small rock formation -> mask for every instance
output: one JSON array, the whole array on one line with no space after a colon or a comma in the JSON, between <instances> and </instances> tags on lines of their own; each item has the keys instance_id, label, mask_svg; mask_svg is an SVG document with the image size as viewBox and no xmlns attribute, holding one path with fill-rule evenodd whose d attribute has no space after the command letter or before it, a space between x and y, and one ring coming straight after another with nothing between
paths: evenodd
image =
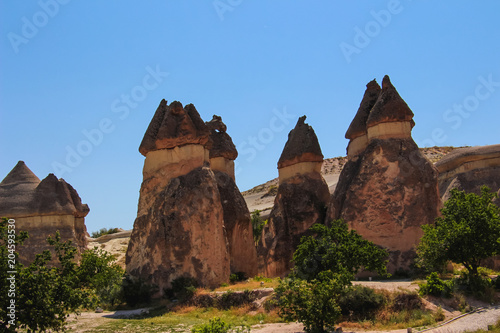
<instances>
[{"instance_id":1,"label":"small rock formation","mask_svg":"<svg viewBox=\"0 0 500 333\"><path fill-rule=\"evenodd\" d=\"M249 210L245 201L235 182L234 167L234 161L238 155L236 148L231 138L226 132L227 127L222 121L221 117L214 115L212 120L206 123L210 131L210 137L212 141L212 145L209 156L210 160L210 167L213 171L216 178L223 209L223 217L229 249L231 273L243 272L248 276L253 276L257 274L257 255L253 238L253 230L251 222Z\"/></svg>"},{"instance_id":2,"label":"small rock formation","mask_svg":"<svg viewBox=\"0 0 500 333\"><path fill-rule=\"evenodd\" d=\"M486 184L493 192L500 191L500 144L495 145L472 147L458 149L450 153L435 164L439 172L439 190L443 201L446 201L450 196L450 192L452 188L456 188L470 192L480 194L480 187Z\"/></svg>"},{"instance_id":3,"label":"small rock formation","mask_svg":"<svg viewBox=\"0 0 500 333\"><path fill-rule=\"evenodd\" d=\"M339 181L329 202L326 222L341 218L348 223L349 227L356 230L363 237L388 250L390 254L388 269L392 273L399 269L408 270L415 255L414 247L422 236L421 225L432 223L438 215L441 204L437 182L438 175L435 167L419 150L411 136L411 130L414 125L413 113L391 83L389 77L385 75L381 89L375 81L369 83L357 113L346 134L346 138L350 139L348 147L348 161L341 172Z\"/></svg>"},{"instance_id":4,"label":"small rock formation","mask_svg":"<svg viewBox=\"0 0 500 333\"><path fill-rule=\"evenodd\" d=\"M315 223L320 223L324 221L329 194L328 186L321 175L321 168L323 157L319 143L312 127L305 123L306 116L302 116L298 121L294 129L289 133L287 142L278 163L279 179L279 185L273 208L268 219L268 223L264 228L257 248L259 260L259 272L267 276L285 276L292 267L291 261L294 252L300 242L300 238L306 234L309 227Z\"/></svg>"},{"instance_id":5,"label":"small rock formation","mask_svg":"<svg viewBox=\"0 0 500 333\"><path fill-rule=\"evenodd\" d=\"M146 156L137 215L126 256L126 266L128 273L158 286L161 295L164 288L169 288L173 279L182 276L195 277L202 286L214 287L228 281L230 273L229 253L224 225L224 213L216 177L209 167L210 132L193 105L187 105L184 109L180 102L173 102L169 105L162 100L146 132L139 151Z\"/></svg>"},{"instance_id":6,"label":"small rock formation","mask_svg":"<svg viewBox=\"0 0 500 333\"><path fill-rule=\"evenodd\" d=\"M23 161L19 161L16 165L0 184L0 216L16 219L16 233L27 231L29 235L23 246L18 246L21 262L25 264L31 263L37 254L50 247L45 240L50 235L54 235L58 230L63 241L71 240L80 252L86 249L87 243L87 232L84 220L89 211L88 205L82 204L81 199L75 189L63 179L57 179L52 173L41 181L26 165Z\"/></svg>"}]
</instances>

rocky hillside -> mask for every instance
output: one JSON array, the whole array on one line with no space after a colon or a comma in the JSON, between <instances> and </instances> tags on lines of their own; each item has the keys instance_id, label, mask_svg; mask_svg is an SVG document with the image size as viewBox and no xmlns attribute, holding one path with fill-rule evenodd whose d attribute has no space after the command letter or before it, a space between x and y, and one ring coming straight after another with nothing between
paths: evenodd
<instances>
[{"instance_id":1,"label":"rocky hillside","mask_svg":"<svg viewBox=\"0 0 500 333\"><path fill-rule=\"evenodd\" d=\"M261 210L261 216L265 217L269 214L274 202L274 198L277 192L278 182L278 178L275 178L242 193L247 203L250 212L257 210ZM329 187L330 193L333 193L342 169L347 160L347 157L333 157L324 160L322 168L322 174ZM433 163L435 163L449 153L458 148L454 147L432 147L428 148L420 148L423 154Z\"/></svg>"}]
</instances>

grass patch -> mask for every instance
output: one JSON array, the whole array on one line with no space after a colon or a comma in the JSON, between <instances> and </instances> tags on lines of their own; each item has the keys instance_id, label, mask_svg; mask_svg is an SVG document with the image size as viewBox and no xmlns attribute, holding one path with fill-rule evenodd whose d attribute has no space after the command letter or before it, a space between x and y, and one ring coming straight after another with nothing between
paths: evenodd
<instances>
[{"instance_id":1,"label":"grass patch","mask_svg":"<svg viewBox=\"0 0 500 333\"><path fill-rule=\"evenodd\" d=\"M271 279L267 278L256 277L245 281L239 282L229 285L222 286L218 288L212 290L208 289L198 288L198 293L205 293L221 291L240 291L257 289L262 288L275 288L279 285L278 278Z\"/></svg>"},{"instance_id":2,"label":"grass patch","mask_svg":"<svg viewBox=\"0 0 500 333\"><path fill-rule=\"evenodd\" d=\"M227 310L220 310L212 308L199 308L188 306L184 306L175 308L171 311L159 316L144 318L139 317L134 319L117 319L86 331L87 332L103 332L101 333L121 332L180 332L188 330L195 325L205 324L214 317L218 317L229 324L236 326L248 325L250 326L262 323L271 323L282 322L275 311L268 312L261 310L252 312L249 307L234 308ZM155 315L153 311L150 315Z\"/></svg>"}]
</instances>

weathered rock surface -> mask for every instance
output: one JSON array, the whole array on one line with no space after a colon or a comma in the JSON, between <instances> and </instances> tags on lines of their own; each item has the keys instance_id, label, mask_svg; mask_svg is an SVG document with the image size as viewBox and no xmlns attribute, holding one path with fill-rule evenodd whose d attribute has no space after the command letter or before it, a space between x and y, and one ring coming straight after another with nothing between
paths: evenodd
<instances>
[{"instance_id":1,"label":"weathered rock surface","mask_svg":"<svg viewBox=\"0 0 500 333\"><path fill-rule=\"evenodd\" d=\"M267 276L285 276L292 267L291 260L302 236L306 235L309 227L315 223L320 223L324 221L329 194L328 186L320 173L323 156L316 136L312 127L305 124L305 116L299 119L296 126L290 133L282 155L278 163L280 184L268 222L264 228L257 249L259 261L259 272ZM289 169L287 173L281 172L285 169Z\"/></svg>"},{"instance_id":2,"label":"weathered rock surface","mask_svg":"<svg viewBox=\"0 0 500 333\"><path fill-rule=\"evenodd\" d=\"M171 281L180 276L190 276L196 278L201 285L212 287L228 281L230 272L243 272L250 276L255 275L257 268L257 260L249 211L243 198L234 181L234 160L237 156L237 151L220 117L214 116L210 122L204 123L192 104L183 107L179 102L173 102L169 107L163 99L141 143L140 152L146 156L137 216L126 256L126 266L128 272L160 287L160 292L171 285Z\"/></svg>"},{"instance_id":3,"label":"weathered rock surface","mask_svg":"<svg viewBox=\"0 0 500 333\"><path fill-rule=\"evenodd\" d=\"M169 288L171 281L180 276L190 276L196 278L202 286L214 287L228 281L230 273L229 256L224 227L223 210L216 179L212 170L206 167L201 167L193 170L187 174L171 179L169 183L157 196L154 203L145 215L138 216L135 222L126 256L126 265L128 273L158 286L161 294L164 288Z\"/></svg>"},{"instance_id":4,"label":"weathered rock surface","mask_svg":"<svg viewBox=\"0 0 500 333\"><path fill-rule=\"evenodd\" d=\"M357 158L349 159L342 171L337 185L329 203L326 222L341 218L365 238L387 249L390 253L388 271L393 272L399 269L409 269L415 254L414 247L422 236L421 225L433 223L439 212L440 202L437 182L438 174L436 168L420 151L411 137L411 129L414 124L412 119L413 113L399 95L386 76L383 81L382 89L367 119L368 144L364 150L358 152ZM385 124L395 124L402 125L386 131ZM370 130L377 126L378 130L370 134ZM369 86L365 95L369 94Z\"/></svg>"},{"instance_id":5,"label":"weathered rock surface","mask_svg":"<svg viewBox=\"0 0 500 333\"><path fill-rule=\"evenodd\" d=\"M82 203L78 194L72 186L62 179L58 179L51 173L42 181L27 167L23 161L19 162L0 184L0 216L16 219L16 232L27 231L29 235L23 246L19 246L20 259L24 264L32 261L37 253L49 248L46 240L49 235L54 235L58 230L63 241L72 240L79 251L85 250L87 245L87 232L84 220L89 211L88 205Z\"/></svg>"},{"instance_id":6,"label":"weathered rock surface","mask_svg":"<svg viewBox=\"0 0 500 333\"><path fill-rule=\"evenodd\" d=\"M479 194L481 186L486 185L495 192L499 191L500 187L500 145L491 145L487 146L482 146L457 149L435 164L439 172L439 188L443 201L449 198L451 189L454 188L468 192Z\"/></svg>"}]
</instances>

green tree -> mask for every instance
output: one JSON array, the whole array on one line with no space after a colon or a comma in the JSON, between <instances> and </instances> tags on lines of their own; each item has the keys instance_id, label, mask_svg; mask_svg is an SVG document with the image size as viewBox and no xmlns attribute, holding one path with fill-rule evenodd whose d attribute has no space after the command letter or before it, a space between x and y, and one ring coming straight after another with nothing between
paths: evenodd
<instances>
[{"instance_id":1,"label":"green tree","mask_svg":"<svg viewBox=\"0 0 500 333\"><path fill-rule=\"evenodd\" d=\"M316 234L312 236L303 237L298 247L293 256L293 260L295 265L292 274L293 276L310 281L317 278L320 272L331 270L333 272L349 274L351 278L362 268L371 271L375 271L382 275L387 274L386 267L388 252L378 247L371 242L362 238L355 230L348 230L347 224L341 220L337 220L332 222L330 227L320 224L315 224L309 229Z\"/></svg>"},{"instance_id":2,"label":"green tree","mask_svg":"<svg viewBox=\"0 0 500 333\"><path fill-rule=\"evenodd\" d=\"M72 313L78 314L81 308L88 308L95 305L100 295L103 297L108 287L119 283L118 277L122 270L111 262L113 257L103 251L91 250L85 251L82 255L82 264L78 266L75 258L77 251L70 241L62 242L58 231L54 237L50 237L46 240L52 248L56 258L56 264L52 265L52 253L48 249L37 255L29 266L25 267L19 263L13 245L20 245L28 237L27 233L21 233L15 237L11 237L16 233L10 231L8 219L1 219L0 224L0 252L2 259L0 263L0 278L5 282L15 272L15 295L9 293L10 283L0 283L0 331L13 332L17 329L25 329L29 331L59 331L64 330L67 317ZM11 303L11 299L15 299L15 322L10 322L9 311L8 307ZM10 257L15 257L15 263L11 261Z\"/></svg>"},{"instance_id":3,"label":"green tree","mask_svg":"<svg viewBox=\"0 0 500 333\"><path fill-rule=\"evenodd\" d=\"M255 244L257 244L260 239L264 226L267 224L267 220L262 220L261 216L260 215L261 210L254 210L251 214L251 220L253 231L253 235Z\"/></svg>"},{"instance_id":4,"label":"green tree","mask_svg":"<svg viewBox=\"0 0 500 333\"><path fill-rule=\"evenodd\" d=\"M417 266L429 271L441 269L447 261L464 264L470 278L475 279L479 278L478 269L482 260L500 254L500 208L491 202L498 195L492 192L488 187L482 186L480 195L452 189L450 198L445 203L441 211L442 216L437 218L435 224L422 226L424 234L417 248Z\"/></svg>"},{"instance_id":5,"label":"green tree","mask_svg":"<svg viewBox=\"0 0 500 333\"><path fill-rule=\"evenodd\" d=\"M341 310L338 304L340 298L345 292L350 282L350 274L334 273L331 271L323 271L318 274L317 278L309 281L293 278L287 278L281 281L279 286L275 289L278 299L279 315L287 321L298 321L304 324L304 331L312 333L319 333L331 331L341 315Z\"/></svg>"},{"instance_id":6,"label":"green tree","mask_svg":"<svg viewBox=\"0 0 500 333\"><path fill-rule=\"evenodd\" d=\"M94 290L100 303L113 306L121 299L122 281L124 274L124 270L115 261L115 256L101 249L94 247L93 249L89 249L84 251L81 256L80 264L77 269L76 273L80 281L81 287L82 287Z\"/></svg>"}]
</instances>

